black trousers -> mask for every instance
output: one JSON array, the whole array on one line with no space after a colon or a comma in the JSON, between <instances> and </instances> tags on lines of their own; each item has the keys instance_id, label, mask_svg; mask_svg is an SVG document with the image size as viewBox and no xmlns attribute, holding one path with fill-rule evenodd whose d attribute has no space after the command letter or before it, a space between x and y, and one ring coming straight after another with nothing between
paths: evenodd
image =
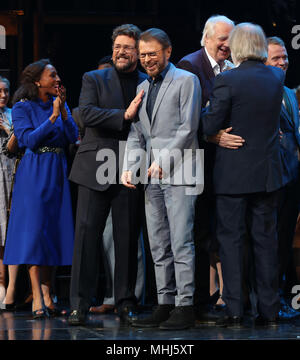
<instances>
[{"instance_id":1,"label":"black trousers","mask_svg":"<svg viewBox=\"0 0 300 360\"><path fill-rule=\"evenodd\" d=\"M141 228L141 192L139 189L131 190L122 185L116 184L110 186L106 191L96 191L79 185L78 190L78 198L76 219L74 253L71 276L70 299L71 309L80 309L87 311L91 303L91 298L96 295L99 266L99 261L101 261L100 250L100 244L109 212L112 208L113 235L115 254L115 275L114 282L115 304L118 309L128 304L136 304L135 289L137 270L137 258L138 240Z\"/></svg>"},{"instance_id":2,"label":"black trousers","mask_svg":"<svg viewBox=\"0 0 300 360\"><path fill-rule=\"evenodd\" d=\"M213 183L213 168L215 156L215 144L210 143L203 141L202 136L199 136L199 146L204 149L205 158L204 167L204 192L197 197L195 206L194 229L195 257L195 281L194 304L200 311L207 310L207 306L210 301L210 253L213 252L216 244L215 235L215 197Z\"/></svg>"},{"instance_id":3,"label":"black trousers","mask_svg":"<svg viewBox=\"0 0 300 360\"><path fill-rule=\"evenodd\" d=\"M289 264L293 263L292 252L292 246L298 214L299 214L299 199L300 195L299 182L299 177L295 180L290 182L279 191L278 198L278 232L279 254L279 287L283 292L286 291L286 296L290 295L291 290L284 281L284 275L287 276L287 273Z\"/></svg>"},{"instance_id":4,"label":"black trousers","mask_svg":"<svg viewBox=\"0 0 300 360\"><path fill-rule=\"evenodd\" d=\"M243 242L245 238L248 222L251 239L251 244L253 248L254 264L254 270L257 298L257 307L258 313L267 318L270 319L277 315L279 308L278 283L278 253L277 220L276 212L277 208L277 192L270 193L260 193L241 195L217 195L216 201L217 223L217 235L220 245L220 254L224 281L223 298L227 306L228 316L243 316L243 292L242 288L243 274Z\"/></svg>"},{"instance_id":5,"label":"black trousers","mask_svg":"<svg viewBox=\"0 0 300 360\"><path fill-rule=\"evenodd\" d=\"M194 235L195 251L195 282L194 303L196 307L203 310L209 304L210 298L210 254L211 244L215 242L214 239L215 234L213 233L215 217L215 196L212 191L205 189L203 193L197 197L195 205Z\"/></svg>"}]
</instances>

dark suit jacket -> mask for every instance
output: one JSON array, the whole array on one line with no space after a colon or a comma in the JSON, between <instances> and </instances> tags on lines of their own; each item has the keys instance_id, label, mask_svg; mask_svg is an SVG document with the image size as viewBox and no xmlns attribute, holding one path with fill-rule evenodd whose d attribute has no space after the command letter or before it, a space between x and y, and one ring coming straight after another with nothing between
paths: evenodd
<instances>
[{"instance_id":1,"label":"dark suit jacket","mask_svg":"<svg viewBox=\"0 0 300 360\"><path fill-rule=\"evenodd\" d=\"M279 117L281 108L284 78L284 72L277 68L265 65L259 61L249 60L244 62L237 68L220 74L216 77L208 111L201 120L204 133L208 135L215 134L221 129L233 126L232 133L242 136L245 140L244 146L236 150L219 147L216 150L216 158L214 168L214 185L216 194L242 194L260 192L272 192L284 185L279 146Z\"/></svg>"},{"instance_id":2,"label":"dark suit jacket","mask_svg":"<svg viewBox=\"0 0 300 360\"><path fill-rule=\"evenodd\" d=\"M298 179L299 171L299 165L297 149L300 147L299 120L299 114L298 103L295 94L290 88L284 87L284 93L286 97L288 103L286 107L282 104L280 118L280 127L283 133L280 143L281 157L282 155L283 171L284 177L287 182L294 181Z\"/></svg>"},{"instance_id":3,"label":"dark suit jacket","mask_svg":"<svg viewBox=\"0 0 300 360\"><path fill-rule=\"evenodd\" d=\"M130 122L124 120L124 116L125 108L121 86L116 70L112 67L101 70L92 71L84 74L82 82L82 86L79 103L80 116L86 129L84 137L80 145L73 163L70 175L70 180L76 183L98 191L105 191L110 185L109 183L103 184L98 183L96 177L97 170L101 164L108 162L106 158L96 162L96 155L99 150L104 149L115 154L115 166L117 171L113 173L115 181L119 184L119 142L122 141L126 142L130 127ZM142 82L147 76L139 71L138 84Z\"/></svg>"},{"instance_id":4,"label":"dark suit jacket","mask_svg":"<svg viewBox=\"0 0 300 360\"><path fill-rule=\"evenodd\" d=\"M202 49L187 55L180 60L176 66L182 69L189 71L198 76L201 85L202 93L201 105L202 107L202 116L205 112L206 105L209 100L213 87L215 76L213 69L204 49L203 47ZM203 135L200 130L198 133L199 148L204 149L205 153L204 170L204 189L205 193L213 194L213 181L212 177L213 171L213 166L215 155L215 151L216 145L212 143L208 142L203 139Z\"/></svg>"},{"instance_id":5,"label":"dark suit jacket","mask_svg":"<svg viewBox=\"0 0 300 360\"><path fill-rule=\"evenodd\" d=\"M203 47L202 49L187 55L180 60L176 66L180 68L191 72L198 76L201 85L202 91L202 107L205 107L210 97L213 87L215 75L209 60Z\"/></svg>"}]
</instances>

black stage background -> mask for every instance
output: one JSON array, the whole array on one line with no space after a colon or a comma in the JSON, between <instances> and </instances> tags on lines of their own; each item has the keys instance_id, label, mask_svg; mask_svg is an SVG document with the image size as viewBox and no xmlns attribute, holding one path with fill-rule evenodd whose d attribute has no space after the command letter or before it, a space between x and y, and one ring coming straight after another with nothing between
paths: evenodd
<instances>
[{"instance_id":1,"label":"black stage background","mask_svg":"<svg viewBox=\"0 0 300 360\"><path fill-rule=\"evenodd\" d=\"M169 35L173 44L173 52L171 60L175 64L181 57L200 48L200 41L203 27L207 18L214 14L222 14L227 16L237 23L248 21L256 23L263 27L267 36L277 35L285 41L290 60L290 66L287 75L286 85L293 88L300 84L299 66L300 60L300 49L292 49L292 40L297 34L292 34L292 28L299 23L298 38L297 43L300 48L300 2L295 0L253 0L249 2L188 0L177 2L170 0L111 0L107 1L95 0L71 0L67 1L57 0L48 1L38 0L0 0L0 24L4 25L7 31L6 49L0 49L0 73L9 77L12 83L12 91L16 89L21 71L25 66L33 61L43 57L49 57L57 68L65 86L68 90L68 102L71 108L77 107L81 84L81 78L84 72L95 69L100 58L111 53L111 34L114 27L124 23L132 23L144 30L150 27L158 27L164 29Z\"/></svg>"}]
</instances>

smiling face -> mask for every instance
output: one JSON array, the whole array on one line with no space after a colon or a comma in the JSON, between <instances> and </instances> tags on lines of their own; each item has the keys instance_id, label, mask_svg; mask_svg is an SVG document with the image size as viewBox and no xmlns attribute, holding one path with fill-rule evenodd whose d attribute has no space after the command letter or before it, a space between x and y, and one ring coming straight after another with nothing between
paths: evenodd
<instances>
[{"instance_id":1,"label":"smiling face","mask_svg":"<svg viewBox=\"0 0 300 360\"><path fill-rule=\"evenodd\" d=\"M0 82L0 108L2 109L7 105L9 98L9 90L8 85L4 82Z\"/></svg>"},{"instance_id":2,"label":"smiling face","mask_svg":"<svg viewBox=\"0 0 300 360\"><path fill-rule=\"evenodd\" d=\"M205 40L204 38L205 47L210 56L218 63L221 64L230 56L229 39L229 35L234 26L224 22L217 22L214 27L214 33L210 36L206 35Z\"/></svg>"},{"instance_id":3,"label":"smiling face","mask_svg":"<svg viewBox=\"0 0 300 360\"><path fill-rule=\"evenodd\" d=\"M171 55L172 48L170 46L164 49L160 43L154 39L146 42L140 39L139 46L140 61L143 68L144 68L148 75L152 77L153 79L159 75L165 68L168 64L168 61Z\"/></svg>"},{"instance_id":4,"label":"smiling face","mask_svg":"<svg viewBox=\"0 0 300 360\"><path fill-rule=\"evenodd\" d=\"M116 37L113 45L113 49L112 60L117 70L121 72L130 72L134 71L137 65L138 57L138 52L136 46L136 40L126 35L120 35Z\"/></svg>"},{"instance_id":5,"label":"smiling face","mask_svg":"<svg viewBox=\"0 0 300 360\"><path fill-rule=\"evenodd\" d=\"M38 86L39 92L39 97L43 98L47 95L53 96L57 96L58 94L58 90L60 83L60 78L57 73L56 69L50 64L48 64L43 71L39 80L36 84Z\"/></svg>"},{"instance_id":6,"label":"smiling face","mask_svg":"<svg viewBox=\"0 0 300 360\"><path fill-rule=\"evenodd\" d=\"M280 68L285 72L287 71L289 63L288 59L288 55L285 47L280 45L274 44L269 44L268 47L268 57L265 65L269 65L274 66Z\"/></svg>"}]
</instances>

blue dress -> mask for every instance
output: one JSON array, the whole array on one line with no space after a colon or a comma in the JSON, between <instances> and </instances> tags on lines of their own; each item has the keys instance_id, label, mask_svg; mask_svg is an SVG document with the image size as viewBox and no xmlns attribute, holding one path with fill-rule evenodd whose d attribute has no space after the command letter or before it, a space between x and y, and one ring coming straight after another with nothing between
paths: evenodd
<instances>
[{"instance_id":1,"label":"blue dress","mask_svg":"<svg viewBox=\"0 0 300 360\"><path fill-rule=\"evenodd\" d=\"M39 99L34 101L21 101L15 104L12 110L12 119L14 127L14 132L18 140L18 144L26 150L17 170L12 198L12 203L4 254L4 264L23 264L57 266L68 265L72 264L74 233L71 199L67 171L67 162L64 152L59 153L51 152L38 153L37 150L42 147L65 148L71 143L75 143L78 136L78 130L67 106L68 117L65 121L59 116L53 125L49 119L53 111L53 98L45 103Z\"/></svg>"}]
</instances>

